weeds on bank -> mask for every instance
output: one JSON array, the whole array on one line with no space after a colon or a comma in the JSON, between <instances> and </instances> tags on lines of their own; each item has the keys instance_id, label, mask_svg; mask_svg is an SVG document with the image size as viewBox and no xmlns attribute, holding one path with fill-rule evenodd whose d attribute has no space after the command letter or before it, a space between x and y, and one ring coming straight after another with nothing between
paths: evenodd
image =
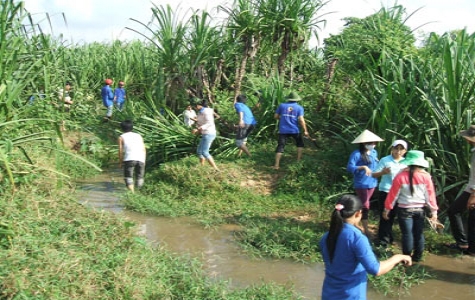
<instances>
[{"instance_id":1,"label":"weeds on bank","mask_svg":"<svg viewBox=\"0 0 475 300\"><path fill-rule=\"evenodd\" d=\"M31 298L40 299L231 299L298 299L290 290L270 284L253 286L246 289L233 289L224 281L211 281L201 269L201 265L197 260L172 255L160 247L152 248L143 239L136 236L131 224L110 213L95 211L78 204L73 194L59 193L45 194L33 188L29 190L22 190L17 193L13 200L0 198L0 298L5 299Z\"/></svg>"}]
</instances>

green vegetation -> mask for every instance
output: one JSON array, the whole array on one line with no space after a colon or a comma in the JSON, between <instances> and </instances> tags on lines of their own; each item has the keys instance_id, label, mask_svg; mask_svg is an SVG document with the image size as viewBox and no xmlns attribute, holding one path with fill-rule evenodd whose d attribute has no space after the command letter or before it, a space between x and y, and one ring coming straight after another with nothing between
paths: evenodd
<instances>
[{"instance_id":1,"label":"green vegetation","mask_svg":"<svg viewBox=\"0 0 475 300\"><path fill-rule=\"evenodd\" d=\"M199 11L183 18L170 7L153 6L151 25L135 19L137 26L148 29L145 41L98 43L74 45L43 33L48 17L38 25L23 8L21 1L0 1L0 298L5 299L107 299L299 299L292 291L271 284L233 290L224 282L211 281L204 276L197 261L184 257L177 257L160 248L153 248L134 234L133 225L110 215L90 210L76 203L74 180L94 174L117 159L118 121L131 118L144 138L148 149L146 185L139 193L129 194L123 199L128 208L145 213L166 216L192 216L207 226L233 222L241 227L235 238L250 255L292 259L305 262L321 261L317 242L327 227L330 209L335 198L343 193L352 192L351 179L345 170L346 160L353 147L349 142L364 129L369 129L386 139L380 146L380 155L386 155L392 140L403 137L415 149L423 150L432 162L431 170L436 186L442 222L449 204L462 189L467 177L469 148L458 136L458 132L473 122L475 36L463 30L427 36L421 47L415 47L412 30L404 25L407 15L403 7L384 8L365 19L351 18L342 33L327 39L325 48L308 49L308 42L323 20L318 13L324 2L279 0L236 1L232 6L218 8L228 16L224 24L216 24L208 12ZM302 162L295 163L291 144L286 150L280 171L272 170L276 131L275 109L289 91L299 91L310 131L317 144L308 143ZM198 141L181 122L181 113L192 96L206 99L221 116L217 123L219 134L212 151L222 172L200 167L194 153ZM248 142L254 157L237 159L233 138L236 117L231 103L238 93L246 93L260 123ZM99 91L105 77L126 81L128 94L125 111L114 113L113 122L102 123L103 112ZM381 291L399 293L431 276L422 268L398 268L388 275L370 280ZM67 80L73 83L73 105L69 113L64 110L57 93ZM426 250L442 254L441 243L452 239L447 235L437 235L428 231ZM375 249L381 258L400 250L395 248L387 252ZM64 121L67 131L60 130ZM377 218L371 215L373 226Z\"/></svg>"}]
</instances>

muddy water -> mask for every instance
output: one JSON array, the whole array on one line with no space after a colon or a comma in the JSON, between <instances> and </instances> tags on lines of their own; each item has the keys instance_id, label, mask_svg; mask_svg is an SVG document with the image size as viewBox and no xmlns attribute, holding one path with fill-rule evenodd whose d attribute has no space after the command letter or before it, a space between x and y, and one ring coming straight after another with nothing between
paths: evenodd
<instances>
[{"instance_id":1,"label":"muddy water","mask_svg":"<svg viewBox=\"0 0 475 300\"><path fill-rule=\"evenodd\" d=\"M200 258L209 277L228 280L234 287L243 287L262 282L273 282L293 288L306 299L319 299L324 273L323 264L303 264L285 260L259 259L253 259L243 254L233 240L232 232L238 228L230 225L224 225L216 229L205 229L190 218L168 218L149 216L125 210L118 204L119 194L125 191L119 170L114 170L81 184L84 192L80 200L86 205L120 214L138 224L139 233L143 235L152 243L159 243L166 246L171 251L181 255L188 255ZM467 256L456 258L432 255L427 257L423 264L427 270L435 273L436 277L419 286L412 288L409 294L399 299L472 299L475 295L475 259ZM370 289L368 293L368 299L388 299Z\"/></svg>"}]
</instances>

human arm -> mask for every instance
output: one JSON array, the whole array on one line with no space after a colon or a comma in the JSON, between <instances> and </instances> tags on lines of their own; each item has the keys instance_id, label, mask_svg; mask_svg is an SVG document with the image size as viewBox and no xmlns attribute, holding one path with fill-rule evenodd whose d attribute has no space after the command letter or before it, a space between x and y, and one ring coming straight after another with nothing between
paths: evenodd
<instances>
[{"instance_id":1,"label":"human arm","mask_svg":"<svg viewBox=\"0 0 475 300\"><path fill-rule=\"evenodd\" d=\"M305 120L303 114L301 117L300 115L298 119L301 126L304 131L304 136L309 137L309 134L307 129Z\"/></svg>"},{"instance_id":2,"label":"human arm","mask_svg":"<svg viewBox=\"0 0 475 300\"><path fill-rule=\"evenodd\" d=\"M368 166L364 165L357 165L359 162L361 158L361 154L359 151L355 151L351 153L351 154L347 164L347 171L352 174L354 175L360 170L364 170L366 175L370 176L372 172L370 168Z\"/></svg>"},{"instance_id":3,"label":"human arm","mask_svg":"<svg viewBox=\"0 0 475 300\"><path fill-rule=\"evenodd\" d=\"M378 178L384 175L392 173L391 172L391 168L386 166L386 165L383 158L378 164L378 165L371 175L375 178Z\"/></svg>"},{"instance_id":4,"label":"human arm","mask_svg":"<svg viewBox=\"0 0 475 300\"><path fill-rule=\"evenodd\" d=\"M245 127L245 124L243 119L244 117L244 112L240 111L242 112L239 112L239 125L241 128Z\"/></svg>"},{"instance_id":5,"label":"human arm","mask_svg":"<svg viewBox=\"0 0 475 300\"><path fill-rule=\"evenodd\" d=\"M396 176L392 184L384 203L384 210L382 214L383 219L388 220L389 220L389 212L393 209L398 197L400 192L401 184L400 176Z\"/></svg>"},{"instance_id":6,"label":"human arm","mask_svg":"<svg viewBox=\"0 0 475 300\"><path fill-rule=\"evenodd\" d=\"M427 198L426 202L428 205L431 211L431 221L437 221L437 215L438 207L436 197L435 188L430 175L431 174L427 173L427 181L426 185L427 193Z\"/></svg>"},{"instance_id":7,"label":"human arm","mask_svg":"<svg viewBox=\"0 0 475 300\"><path fill-rule=\"evenodd\" d=\"M403 263L408 266L412 266L412 260L411 256L407 255L398 254L394 255L388 259L380 262L379 272L375 275L378 276L388 273L391 270L398 264L402 262Z\"/></svg>"},{"instance_id":8,"label":"human arm","mask_svg":"<svg viewBox=\"0 0 475 300\"><path fill-rule=\"evenodd\" d=\"M124 138L120 137L118 139L119 150L118 154L119 158L119 168L123 167L122 166L123 158L123 139Z\"/></svg>"}]
</instances>

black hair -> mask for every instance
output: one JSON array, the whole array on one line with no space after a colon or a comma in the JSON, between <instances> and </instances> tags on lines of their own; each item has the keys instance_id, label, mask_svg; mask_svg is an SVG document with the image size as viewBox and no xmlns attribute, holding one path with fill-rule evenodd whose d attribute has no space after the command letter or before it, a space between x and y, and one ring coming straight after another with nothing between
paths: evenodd
<instances>
[{"instance_id":1,"label":"black hair","mask_svg":"<svg viewBox=\"0 0 475 300\"><path fill-rule=\"evenodd\" d=\"M409 167L409 186L411 194L411 196L413 195L414 191L413 179L414 173L417 167L419 166L411 165Z\"/></svg>"},{"instance_id":2,"label":"black hair","mask_svg":"<svg viewBox=\"0 0 475 300\"><path fill-rule=\"evenodd\" d=\"M246 103L247 101L247 99L246 95L242 94L241 94L237 96L236 101L242 103Z\"/></svg>"},{"instance_id":3,"label":"black hair","mask_svg":"<svg viewBox=\"0 0 475 300\"><path fill-rule=\"evenodd\" d=\"M121 130L125 133L127 132L131 132L133 129L133 124L132 120L125 120L120 123Z\"/></svg>"},{"instance_id":4,"label":"black hair","mask_svg":"<svg viewBox=\"0 0 475 300\"><path fill-rule=\"evenodd\" d=\"M364 162L368 164L370 163L370 158L367 152L369 151L366 148L366 143L360 143L359 146L359 151Z\"/></svg>"},{"instance_id":5,"label":"black hair","mask_svg":"<svg viewBox=\"0 0 475 300\"><path fill-rule=\"evenodd\" d=\"M67 85L72 86L71 82L69 81L68 81L64 84Z\"/></svg>"},{"instance_id":6,"label":"black hair","mask_svg":"<svg viewBox=\"0 0 475 300\"><path fill-rule=\"evenodd\" d=\"M335 208L332 214L329 232L327 238L326 245L329 253L330 261L332 263L333 259L339 234L340 234L344 224L344 220L349 218L353 216L356 212L362 210L362 203L359 198L355 195L349 194L345 194L338 200L337 205L339 204L342 205L342 208L338 210Z\"/></svg>"}]
</instances>

